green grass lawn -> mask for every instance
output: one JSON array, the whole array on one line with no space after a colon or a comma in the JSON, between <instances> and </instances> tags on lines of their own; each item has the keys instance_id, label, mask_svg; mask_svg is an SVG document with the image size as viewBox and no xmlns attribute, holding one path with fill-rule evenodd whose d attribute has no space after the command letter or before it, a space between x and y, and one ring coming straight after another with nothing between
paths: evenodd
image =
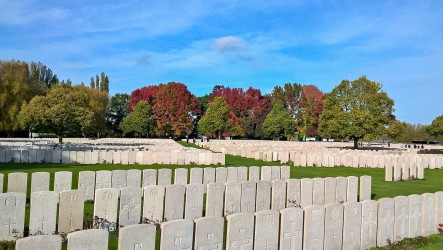
<instances>
[{"instance_id":1,"label":"green grass lawn","mask_svg":"<svg viewBox=\"0 0 443 250\"><path fill-rule=\"evenodd\" d=\"M338 176L357 176L368 175L372 176L372 196L375 201L384 197L392 197L401 195L420 194L428 192L431 193L443 190L443 170L435 170L425 169L425 180L390 182L384 182L384 169L364 168L336 167L332 168L328 167L291 167L291 178L337 177ZM2 163L0 166L0 173L5 174L3 191L6 191L7 183L7 174L14 172L24 172L28 173L28 203L30 195L30 185L31 173L36 172L49 172L51 176L50 190L53 190L53 185L54 173L58 171L69 171L73 172L73 177L72 188L76 190L78 179L78 172L88 170L92 171L105 170L116 170L143 169L152 168L156 169L165 168L175 169L176 168L209 167L209 166L187 165L109 165L101 164L91 165L69 164L24 164ZM230 155L226 155L226 166L261 166L282 165L275 162L267 162ZM92 220L93 210L93 204L85 204L85 220ZM109 249L117 249L117 237L111 237ZM26 207L26 216L25 227L27 227L29 219L29 206ZM435 244L424 249L439 249L440 244ZM190 145L180 141L182 145L188 146ZM159 244L159 237L157 240L157 248Z\"/></svg>"}]
</instances>

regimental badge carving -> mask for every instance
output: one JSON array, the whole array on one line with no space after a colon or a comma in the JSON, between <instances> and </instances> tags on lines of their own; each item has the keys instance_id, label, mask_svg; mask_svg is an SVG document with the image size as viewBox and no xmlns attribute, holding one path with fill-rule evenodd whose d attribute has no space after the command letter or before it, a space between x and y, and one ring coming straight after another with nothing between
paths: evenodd
<instances>
[{"instance_id":1,"label":"regimental badge carving","mask_svg":"<svg viewBox=\"0 0 443 250\"><path fill-rule=\"evenodd\" d=\"M11 197L6 198L5 202L5 206L8 207L16 207L17 203L17 198L13 196L9 196Z\"/></svg>"}]
</instances>

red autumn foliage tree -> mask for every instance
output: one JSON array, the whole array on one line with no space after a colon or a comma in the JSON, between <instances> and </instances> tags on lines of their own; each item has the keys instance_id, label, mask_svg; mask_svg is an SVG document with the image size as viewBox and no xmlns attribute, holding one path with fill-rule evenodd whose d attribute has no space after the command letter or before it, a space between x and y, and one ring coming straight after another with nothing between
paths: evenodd
<instances>
[{"instance_id":1,"label":"red autumn foliage tree","mask_svg":"<svg viewBox=\"0 0 443 250\"><path fill-rule=\"evenodd\" d=\"M128 106L129 111L133 111L135 106L141 101L147 101L151 106L151 108L154 104L155 100L155 96L158 91L159 86L155 85L151 85L153 86L146 86L139 89L134 90L131 94L130 97L130 102Z\"/></svg>"},{"instance_id":2,"label":"red autumn foliage tree","mask_svg":"<svg viewBox=\"0 0 443 250\"><path fill-rule=\"evenodd\" d=\"M194 119L192 118L200 113L200 106L197 97L190 92L184 84L173 82L168 82L170 83L158 85L158 90L154 97L154 101L153 110L157 125L157 135L162 136L184 136L192 130Z\"/></svg>"},{"instance_id":3,"label":"red autumn foliage tree","mask_svg":"<svg viewBox=\"0 0 443 250\"><path fill-rule=\"evenodd\" d=\"M318 126L320 114L323 112L323 102L325 95L316 86L312 85L302 85L302 92L299 105L299 114L298 112L297 117L299 128L299 132L303 135L309 137L313 137L318 136Z\"/></svg>"}]
</instances>

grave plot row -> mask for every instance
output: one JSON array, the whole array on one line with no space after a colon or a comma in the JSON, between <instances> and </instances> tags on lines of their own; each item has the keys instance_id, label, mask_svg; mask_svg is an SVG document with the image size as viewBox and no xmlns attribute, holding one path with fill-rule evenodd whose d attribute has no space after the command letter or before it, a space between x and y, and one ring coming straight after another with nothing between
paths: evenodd
<instances>
[{"instance_id":1,"label":"grave plot row","mask_svg":"<svg viewBox=\"0 0 443 250\"><path fill-rule=\"evenodd\" d=\"M221 153L214 153L206 150L174 152L166 151L78 151L43 150L42 150L0 150L0 163L65 163L88 164L141 164L146 165L157 164L188 165L192 164L205 165L225 165L225 154Z\"/></svg>"},{"instance_id":2,"label":"grave plot row","mask_svg":"<svg viewBox=\"0 0 443 250\"><path fill-rule=\"evenodd\" d=\"M206 204L204 204L204 189L202 184L189 184L185 185L177 184L166 186L150 186L143 189L139 187L111 188L102 188L95 191L94 216L94 226L98 228L105 228L112 232L119 227L142 223L159 224L165 221L184 219L192 220L210 216L225 216L237 213L254 213L258 211L273 209L277 211L287 207L306 207L312 205L320 205L339 202L355 202L357 198L358 177L339 177L335 178L296 179L252 182L254 181L222 183L210 183L207 187ZM81 190L71 190L69 191L38 191L31 194L29 229L29 235L65 233L83 229L85 196ZM14 237L19 236L23 233L24 207L25 198L23 193L10 192L2 194L5 200L5 223L9 220L9 225L16 225L18 234L14 235L12 229L0 236L10 240ZM361 193L367 193L370 183L369 176L362 176ZM335 184L338 179L339 185L323 184L328 181ZM330 200L324 198L328 196L336 197ZM327 192L334 190L332 194ZM19 206L18 210L14 209Z\"/></svg>"},{"instance_id":3,"label":"grave plot row","mask_svg":"<svg viewBox=\"0 0 443 250\"><path fill-rule=\"evenodd\" d=\"M393 166L386 166L385 169L385 181L396 181L412 179L424 179L424 167L421 162L422 161L419 161L408 164L409 163L400 163L396 164Z\"/></svg>"},{"instance_id":4,"label":"grave plot row","mask_svg":"<svg viewBox=\"0 0 443 250\"><path fill-rule=\"evenodd\" d=\"M246 249L368 249L372 247L384 247L393 239L400 240L407 237L427 236L436 233L436 226L443 218L443 192L432 193L427 193L420 195L400 196L393 198L383 198L378 201L369 200L360 202L335 203L327 205L313 205L302 208L294 207L277 210L264 210L253 213L236 213L224 217L214 216L195 219L179 219L160 223L160 249L227 249L231 250ZM156 226L149 224L140 224L123 227L119 230L118 249L155 249L156 241ZM107 230L99 229L90 229L74 232L68 234L68 249L107 249L109 235ZM57 235L49 236L35 236L19 239L17 243L17 249L61 249L61 237ZM225 220L226 218L226 240L224 240Z\"/></svg>"}]
</instances>

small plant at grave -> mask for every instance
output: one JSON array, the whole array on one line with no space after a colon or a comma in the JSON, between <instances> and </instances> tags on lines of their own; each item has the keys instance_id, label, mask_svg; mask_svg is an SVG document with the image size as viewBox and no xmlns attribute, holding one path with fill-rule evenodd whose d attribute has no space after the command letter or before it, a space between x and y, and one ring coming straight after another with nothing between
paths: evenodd
<instances>
[{"instance_id":1,"label":"small plant at grave","mask_svg":"<svg viewBox=\"0 0 443 250\"><path fill-rule=\"evenodd\" d=\"M225 220L227 216L233 214L233 211L231 211L227 210L225 213Z\"/></svg>"},{"instance_id":2,"label":"small plant at grave","mask_svg":"<svg viewBox=\"0 0 443 250\"><path fill-rule=\"evenodd\" d=\"M191 165L197 165L195 162L191 161L190 164Z\"/></svg>"},{"instance_id":3,"label":"small plant at grave","mask_svg":"<svg viewBox=\"0 0 443 250\"><path fill-rule=\"evenodd\" d=\"M68 239L67 238L67 233L58 233L58 235L62 238L62 242L66 243Z\"/></svg>"},{"instance_id":4,"label":"small plant at grave","mask_svg":"<svg viewBox=\"0 0 443 250\"><path fill-rule=\"evenodd\" d=\"M108 221L108 220L104 218L100 218L97 216L95 216L93 220L93 228L96 229L106 229L114 234L118 235L118 227L117 223Z\"/></svg>"},{"instance_id":5,"label":"small plant at grave","mask_svg":"<svg viewBox=\"0 0 443 250\"><path fill-rule=\"evenodd\" d=\"M405 238L401 240L392 241L391 239L387 239L387 245L384 247L379 248L379 249L386 250L411 250L428 246L438 242L439 239L437 235L431 235L427 237L425 237L421 236L413 238Z\"/></svg>"},{"instance_id":6,"label":"small plant at grave","mask_svg":"<svg viewBox=\"0 0 443 250\"><path fill-rule=\"evenodd\" d=\"M94 204L94 200L90 199L86 200L85 199L85 204Z\"/></svg>"},{"instance_id":7,"label":"small plant at grave","mask_svg":"<svg viewBox=\"0 0 443 250\"><path fill-rule=\"evenodd\" d=\"M0 250L14 250L15 248L15 241L0 241Z\"/></svg>"},{"instance_id":8,"label":"small plant at grave","mask_svg":"<svg viewBox=\"0 0 443 250\"><path fill-rule=\"evenodd\" d=\"M160 232L161 229L160 226L162 222L166 222L167 220L165 219L161 221L157 220L153 220L145 217L143 217L142 222L142 224L148 224L155 225L156 227L156 232Z\"/></svg>"},{"instance_id":9,"label":"small plant at grave","mask_svg":"<svg viewBox=\"0 0 443 250\"><path fill-rule=\"evenodd\" d=\"M301 208L301 205L297 203L297 201L295 199L293 200L288 199L287 201L289 202L287 203L291 205L288 207L297 207Z\"/></svg>"}]
</instances>

